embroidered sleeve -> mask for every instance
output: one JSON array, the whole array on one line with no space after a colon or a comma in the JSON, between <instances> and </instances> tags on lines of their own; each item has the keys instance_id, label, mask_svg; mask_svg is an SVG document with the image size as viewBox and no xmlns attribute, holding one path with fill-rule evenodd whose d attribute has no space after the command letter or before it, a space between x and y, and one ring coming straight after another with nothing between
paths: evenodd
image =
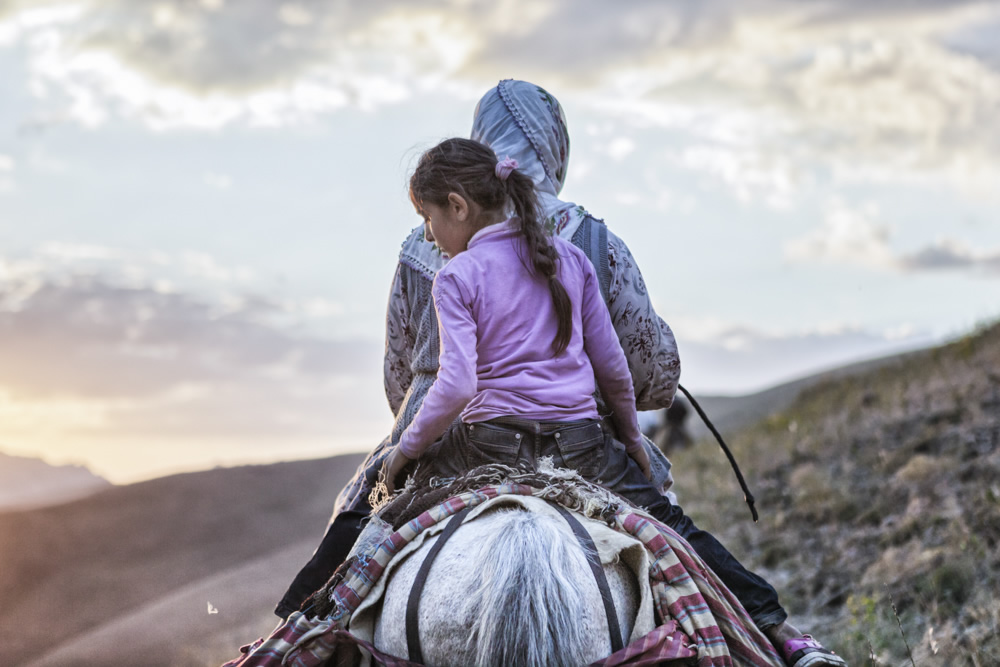
<instances>
[{"instance_id":1,"label":"embroidered sleeve","mask_svg":"<svg viewBox=\"0 0 1000 667\"><path fill-rule=\"evenodd\" d=\"M393 414L397 414L402 404L405 395L413 379L411 364L415 340L411 325L407 287L402 264L398 264L390 292L387 311L384 365L384 383L386 396Z\"/></svg>"},{"instance_id":2,"label":"embroidered sleeve","mask_svg":"<svg viewBox=\"0 0 1000 667\"><path fill-rule=\"evenodd\" d=\"M609 264L611 279L608 300L608 307L613 325L626 356L633 380L637 409L648 410L668 407L673 399L680 376L680 362L675 338L670 328L655 312L639 269L628 248L622 240L609 232Z\"/></svg>"},{"instance_id":3,"label":"embroidered sleeve","mask_svg":"<svg viewBox=\"0 0 1000 667\"><path fill-rule=\"evenodd\" d=\"M620 440L630 454L643 447L642 435L637 420L632 381L626 358L620 346L615 344L617 337L605 305L600 296L600 288L594 267L586 257L581 256L579 260L582 266L585 280L581 310L581 318L584 348L593 366L596 381L602 397L612 409Z\"/></svg>"}]
</instances>

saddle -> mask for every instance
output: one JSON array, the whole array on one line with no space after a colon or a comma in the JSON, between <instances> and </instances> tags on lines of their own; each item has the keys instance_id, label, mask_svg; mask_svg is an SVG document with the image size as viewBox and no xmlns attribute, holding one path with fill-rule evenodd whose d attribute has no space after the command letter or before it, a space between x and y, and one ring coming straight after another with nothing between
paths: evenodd
<instances>
[{"instance_id":1,"label":"saddle","mask_svg":"<svg viewBox=\"0 0 1000 667\"><path fill-rule=\"evenodd\" d=\"M651 559L641 543L609 526L613 516L627 501L600 486L587 482L574 471L555 469L549 460L542 460L537 471L517 469L500 464L483 465L457 478L425 478L417 474L401 494L378 510L351 557L361 559L371 550L370 545L414 522L420 523L439 506L465 494L474 494L481 490L515 484L533 488L533 495L501 494L477 504L468 504L444 521L427 527L418 538L399 551L388 565L379 583L375 584L351 616L350 633L367 644L374 644L377 620L387 588L386 581L394 568L411 554L423 548L426 540L436 535L436 539L424 556L407 596L405 627L407 664L422 664L424 659L418 625L418 610L429 571L444 546L461 525L491 514L496 508L521 510L553 516L568 527L585 557L603 603L613 655L622 652L631 637L624 635L604 567L605 563L626 562L632 572L648 572ZM657 627L651 589L644 577L635 581L639 595L639 608L631 631L633 637L645 637ZM695 655L691 643L672 627L671 632L660 631L661 641L670 638L674 658L687 654ZM317 603L330 605L339 582L335 578L317 596ZM590 521L580 516L585 510L598 521ZM580 487L586 489L587 503L579 493ZM323 607L319 613L333 612L332 607ZM343 575L348 576L351 565L346 565Z\"/></svg>"},{"instance_id":2,"label":"saddle","mask_svg":"<svg viewBox=\"0 0 1000 667\"><path fill-rule=\"evenodd\" d=\"M573 471L548 468L540 463L539 470L528 472L495 465L475 469L457 480L428 480L427 488L407 487L399 497L379 510L346 563L315 596L310 613L296 612L270 636L244 648L244 655L226 665L232 667L323 664L330 658L357 655L358 645L382 664L404 665L416 662L379 654L352 620L362 621L363 606L378 589L393 560L431 532L438 532L455 514L505 496L542 499L601 522L613 530L636 539L648 553L648 571L655 627L648 633L595 664L622 665L641 661L645 664L676 659L693 659L699 666L728 665L782 666L783 662L734 597L680 536L606 489L587 482Z\"/></svg>"}]
</instances>

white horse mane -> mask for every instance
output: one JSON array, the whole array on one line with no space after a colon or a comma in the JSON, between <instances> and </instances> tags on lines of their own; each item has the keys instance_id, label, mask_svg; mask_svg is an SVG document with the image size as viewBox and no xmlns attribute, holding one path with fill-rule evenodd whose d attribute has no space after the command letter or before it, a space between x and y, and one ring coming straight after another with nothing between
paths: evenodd
<instances>
[{"instance_id":1,"label":"white horse mane","mask_svg":"<svg viewBox=\"0 0 1000 667\"><path fill-rule=\"evenodd\" d=\"M584 552L567 523L541 498L512 495L495 498L477 507L442 550L429 572L419 608L419 636L425 662L434 665L562 665L585 664L608 655L612 648L603 602ZM648 580L649 555L641 543L598 522L580 518L594 538L611 590L624 642L653 630L655 620ZM409 654L404 623L406 604L416 573L444 522L433 533L403 549L352 619L350 631L389 654L404 657ZM622 501L611 493L582 481L575 472L553 469L550 464L544 474L552 479L542 494L560 498L560 502L572 501L567 491L580 484L588 485L585 493L576 494L577 508L598 517ZM514 471L505 481L515 481L521 473Z\"/></svg>"},{"instance_id":2,"label":"white horse mane","mask_svg":"<svg viewBox=\"0 0 1000 667\"><path fill-rule=\"evenodd\" d=\"M569 540L553 540L552 536L563 527L555 517L524 511L507 511L498 513L493 537L482 545L483 566L480 572L480 583L475 593L480 603L467 644L469 654L474 655L476 667L492 665L577 665L586 663L584 652L589 643L584 636L578 612L586 607L586 597L574 577L588 568L579 544ZM550 565L563 565L573 563L573 567L529 567L531 563ZM539 600L560 602L558 604L539 604Z\"/></svg>"}]
</instances>

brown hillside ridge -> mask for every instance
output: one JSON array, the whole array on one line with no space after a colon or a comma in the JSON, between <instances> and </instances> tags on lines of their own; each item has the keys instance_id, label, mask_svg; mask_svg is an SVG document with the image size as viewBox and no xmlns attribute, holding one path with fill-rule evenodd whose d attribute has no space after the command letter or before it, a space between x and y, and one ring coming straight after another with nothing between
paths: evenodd
<instances>
[{"instance_id":1,"label":"brown hillside ridge","mask_svg":"<svg viewBox=\"0 0 1000 667\"><path fill-rule=\"evenodd\" d=\"M277 620L270 612L292 577L318 544L336 496L361 460L361 454L328 459L222 469L173 476L111 489L66 505L0 515L0 634L4 664L143 665L216 665L237 655L239 646L271 630ZM218 613L209 614L209 602Z\"/></svg>"},{"instance_id":2,"label":"brown hillside ridge","mask_svg":"<svg viewBox=\"0 0 1000 667\"><path fill-rule=\"evenodd\" d=\"M831 379L804 390L790 406L761 423L733 434L730 443L756 496L762 521L754 527L722 455L713 447L699 446L674 456L678 498L692 516L773 581L790 613L855 665L909 665L932 666L1000 664L1000 325L993 325L940 348L913 353L866 373Z\"/></svg>"}]
</instances>

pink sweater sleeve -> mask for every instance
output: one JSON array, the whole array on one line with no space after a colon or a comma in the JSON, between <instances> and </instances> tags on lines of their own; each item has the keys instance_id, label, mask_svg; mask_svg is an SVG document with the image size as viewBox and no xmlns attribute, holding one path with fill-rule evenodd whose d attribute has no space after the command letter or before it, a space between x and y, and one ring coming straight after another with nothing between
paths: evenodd
<instances>
[{"instance_id":1,"label":"pink sweater sleeve","mask_svg":"<svg viewBox=\"0 0 1000 667\"><path fill-rule=\"evenodd\" d=\"M591 361L601 395L613 411L618 434L630 454L644 447L637 417L635 399L632 379L624 352L613 327L608 310L601 297L598 281L592 264L584 257L580 263L585 273L582 310L584 348Z\"/></svg>"},{"instance_id":2,"label":"pink sweater sleeve","mask_svg":"<svg viewBox=\"0 0 1000 667\"><path fill-rule=\"evenodd\" d=\"M432 290L437 317L440 341L439 371L414 419L401 436L399 446L404 455L412 459L419 458L427 448L443 434L473 398L477 388L477 327L461 282L452 274L443 270L436 276Z\"/></svg>"}]
</instances>

